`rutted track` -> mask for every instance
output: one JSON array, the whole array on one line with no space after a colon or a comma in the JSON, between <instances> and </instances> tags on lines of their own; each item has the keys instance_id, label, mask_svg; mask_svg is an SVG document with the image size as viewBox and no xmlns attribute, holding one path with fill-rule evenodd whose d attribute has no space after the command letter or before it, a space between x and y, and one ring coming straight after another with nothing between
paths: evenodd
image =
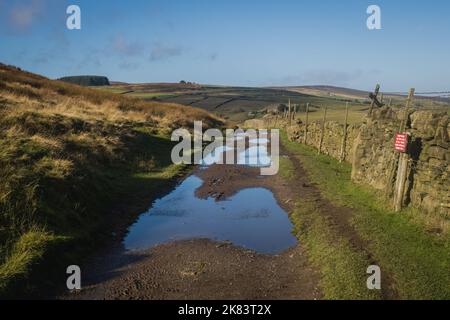
<instances>
[{"instance_id":1,"label":"rutted track","mask_svg":"<svg viewBox=\"0 0 450 320\"><path fill-rule=\"evenodd\" d=\"M146 251L134 252L125 252L119 243L109 252L97 258L84 269L84 289L79 293L64 297L70 299L317 299L321 297L316 273L310 266L302 247L298 245L278 255L265 255L226 243L202 239L193 240L172 242L154 247ZM223 199L244 188L253 187L265 187L273 190L281 206L289 211L290 201L277 195L285 195L289 187L280 177L259 177L259 169L239 166L215 166L197 173L204 181L204 185L196 191L199 197L215 195L216 199Z\"/></svg>"},{"instance_id":2,"label":"rutted track","mask_svg":"<svg viewBox=\"0 0 450 320\"><path fill-rule=\"evenodd\" d=\"M88 266L85 272L85 289L79 293L65 297L71 299L318 299L322 296L319 287L319 278L317 272L309 263L301 243L278 255L265 255L226 243L202 239L172 242L137 252L126 252L119 242L108 254L100 256ZM336 206L324 198L316 187L308 180L306 172L301 163L295 155L282 148L283 156L289 157L295 167L296 177L287 181L279 176L271 177L260 177L258 168L224 165L214 165L205 170L197 170L196 174L205 182L195 193L199 198L213 197L219 200L224 200L243 189L253 187L263 187L271 190L279 203L287 212L291 212L300 195L314 200L319 213L325 215L342 236L348 239L354 249L365 253L369 262L376 263L368 249L368 244L359 236L350 223L353 212L350 208ZM389 285L383 290L383 297L389 299L396 296L391 287L389 276L385 280Z\"/></svg>"}]
</instances>

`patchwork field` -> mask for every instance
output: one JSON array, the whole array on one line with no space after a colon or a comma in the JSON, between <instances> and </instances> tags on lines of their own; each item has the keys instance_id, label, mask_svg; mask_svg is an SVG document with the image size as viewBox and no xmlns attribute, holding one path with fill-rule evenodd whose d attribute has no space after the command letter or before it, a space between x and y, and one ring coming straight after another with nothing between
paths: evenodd
<instances>
[{"instance_id":1,"label":"patchwork field","mask_svg":"<svg viewBox=\"0 0 450 320\"><path fill-rule=\"evenodd\" d=\"M232 124L237 124L249 119L262 117L269 111L275 111L279 105L284 104L286 108L290 100L292 107L297 107L296 117L303 120L306 103L310 104L310 112L309 119L313 121L322 119L323 115L322 108L328 106L327 120L343 122L345 117L345 104L349 102L349 123L356 123L362 121L370 105L369 93L364 91L326 86L292 87L262 88L231 87L203 85L188 83L159 83L137 84L113 83L112 86L98 87L98 89L151 101L169 102L196 107L212 112L225 119ZM437 98L415 97L414 106L420 108L450 110L450 104L445 99ZM405 97L400 95L385 94L384 103L390 103L394 107L404 106Z\"/></svg>"},{"instance_id":2,"label":"patchwork field","mask_svg":"<svg viewBox=\"0 0 450 320\"><path fill-rule=\"evenodd\" d=\"M136 85L119 83L111 86L98 88L98 89L129 96L140 98L146 100L168 102L201 108L215 113L232 123L238 123L251 118L260 117L268 110L274 110L281 104L288 105L289 99L292 106L297 105L299 109L304 108L307 102L312 105L311 110L314 111L314 107L318 108L325 105L338 111L344 107L347 100L340 98L323 97L289 91L282 89L260 88L228 87L195 85L189 84L142 84ZM351 109L357 114L362 112L368 106L362 102L352 102Z\"/></svg>"}]
</instances>

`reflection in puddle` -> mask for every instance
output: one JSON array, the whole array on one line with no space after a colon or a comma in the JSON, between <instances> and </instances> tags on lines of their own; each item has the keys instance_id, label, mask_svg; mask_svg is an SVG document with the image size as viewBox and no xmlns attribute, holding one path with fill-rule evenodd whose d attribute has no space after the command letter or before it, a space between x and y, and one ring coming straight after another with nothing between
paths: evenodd
<instances>
[{"instance_id":1,"label":"reflection in puddle","mask_svg":"<svg viewBox=\"0 0 450 320\"><path fill-rule=\"evenodd\" d=\"M249 143L256 145L256 144L263 145L267 144L269 143L269 139L265 138L260 138L258 139L251 139L250 138Z\"/></svg>"},{"instance_id":2,"label":"reflection in puddle","mask_svg":"<svg viewBox=\"0 0 450 320\"><path fill-rule=\"evenodd\" d=\"M229 152L237 153L237 164L255 167L268 167L272 165L272 160L267 148L267 144L269 143L269 138L261 137L256 139L249 139L249 147L245 148L245 150L241 149L236 149L226 145L217 147L210 153L201 160L200 165L207 166L218 163L226 163L225 155ZM244 137L237 135L235 137L235 141L244 140Z\"/></svg>"},{"instance_id":3,"label":"reflection in puddle","mask_svg":"<svg viewBox=\"0 0 450 320\"><path fill-rule=\"evenodd\" d=\"M223 161L224 157L224 153L235 150L233 148L226 146L221 146L214 149L214 150L201 160L201 165L206 165L206 166L218 163L222 160Z\"/></svg>"},{"instance_id":4,"label":"reflection in puddle","mask_svg":"<svg viewBox=\"0 0 450 320\"><path fill-rule=\"evenodd\" d=\"M262 167L266 166L270 166L271 162L271 158L269 155L265 146L252 146L246 150L241 152L238 157L238 164L244 164L248 166Z\"/></svg>"},{"instance_id":5,"label":"reflection in puddle","mask_svg":"<svg viewBox=\"0 0 450 320\"><path fill-rule=\"evenodd\" d=\"M269 190L262 188L253 188L244 190L224 201L216 201L212 198L200 199L195 196L195 190L203 184L202 180L195 176L190 176L168 195L156 201L151 209L140 217L136 223L130 227L129 233L123 242L127 250L144 249L154 245L174 240L198 238L207 238L222 241L228 240L237 245L252 249L258 252L276 254L296 244L296 239L291 233L292 225L286 213L277 203L273 195Z\"/></svg>"}]
</instances>

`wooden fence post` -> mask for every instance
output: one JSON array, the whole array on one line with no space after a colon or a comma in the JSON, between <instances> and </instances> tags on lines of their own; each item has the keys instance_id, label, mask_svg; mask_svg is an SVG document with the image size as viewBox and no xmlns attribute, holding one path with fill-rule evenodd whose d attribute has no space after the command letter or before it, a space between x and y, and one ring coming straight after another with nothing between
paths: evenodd
<instances>
[{"instance_id":1,"label":"wooden fence post","mask_svg":"<svg viewBox=\"0 0 450 320\"><path fill-rule=\"evenodd\" d=\"M415 90L414 88L411 88L409 92L408 97L406 103L405 110L405 117L402 118L399 130L400 130L400 132L404 131L406 126L407 120L406 122L407 118L408 112L414 96Z\"/></svg>"},{"instance_id":2,"label":"wooden fence post","mask_svg":"<svg viewBox=\"0 0 450 320\"><path fill-rule=\"evenodd\" d=\"M323 141L324 136L325 126L327 111L327 106L325 106L324 110L324 114L323 118L322 125L321 133L319 143L318 154L321 154L322 147Z\"/></svg>"},{"instance_id":3,"label":"wooden fence post","mask_svg":"<svg viewBox=\"0 0 450 320\"><path fill-rule=\"evenodd\" d=\"M346 152L345 153L346 146L347 134L348 120L348 116L349 104L347 101L346 106L345 121L344 126L344 130L342 144L341 148L340 161L341 162L345 160Z\"/></svg>"},{"instance_id":4,"label":"wooden fence post","mask_svg":"<svg viewBox=\"0 0 450 320\"><path fill-rule=\"evenodd\" d=\"M408 172L408 161L409 157L407 152L401 153L399 158L398 165L396 181L394 191L394 208L397 213L402 210L403 204L403 200L405 191ZM410 89L406 104L405 113L400 125L400 133L406 130L406 125L408 116L408 112L414 95L415 88Z\"/></svg>"},{"instance_id":5,"label":"wooden fence post","mask_svg":"<svg viewBox=\"0 0 450 320\"><path fill-rule=\"evenodd\" d=\"M405 190L405 186L407 178L408 156L406 153L402 153L400 156L399 160L395 190L394 205L395 211L397 212L401 211L403 204L403 195Z\"/></svg>"},{"instance_id":6,"label":"wooden fence post","mask_svg":"<svg viewBox=\"0 0 450 320\"><path fill-rule=\"evenodd\" d=\"M376 102L378 94L379 94L380 88L380 86L381 85L377 84L374 92L370 108L369 115L372 115L373 108Z\"/></svg>"},{"instance_id":7,"label":"wooden fence post","mask_svg":"<svg viewBox=\"0 0 450 320\"><path fill-rule=\"evenodd\" d=\"M305 146L307 143L308 126L308 121L309 113L308 115L309 109L309 103L307 103L306 106L306 114L305 125L304 142Z\"/></svg>"},{"instance_id":8,"label":"wooden fence post","mask_svg":"<svg viewBox=\"0 0 450 320\"><path fill-rule=\"evenodd\" d=\"M289 126L293 125L292 124L291 113L291 102L289 98L288 103L288 108L289 112L288 114L289 122Z\"/></svg>"}]
</instances>

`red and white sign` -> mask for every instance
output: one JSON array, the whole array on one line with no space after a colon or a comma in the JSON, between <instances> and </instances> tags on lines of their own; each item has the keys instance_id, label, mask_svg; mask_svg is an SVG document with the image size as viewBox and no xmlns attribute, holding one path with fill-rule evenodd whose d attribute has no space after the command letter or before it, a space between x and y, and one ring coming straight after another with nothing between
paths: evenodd
<instances>
[{"instance_id":1,"label":"red and white sign","mask_svg":"<svg viewBox=\"0 0 450 320\"><path fill-rule=\"evenodd\" d=\"M408 138L408 134L406 133L397 133L395 137L395 150L399 152L404 153L407 151Z\"/></svg>"}]
</instances>

